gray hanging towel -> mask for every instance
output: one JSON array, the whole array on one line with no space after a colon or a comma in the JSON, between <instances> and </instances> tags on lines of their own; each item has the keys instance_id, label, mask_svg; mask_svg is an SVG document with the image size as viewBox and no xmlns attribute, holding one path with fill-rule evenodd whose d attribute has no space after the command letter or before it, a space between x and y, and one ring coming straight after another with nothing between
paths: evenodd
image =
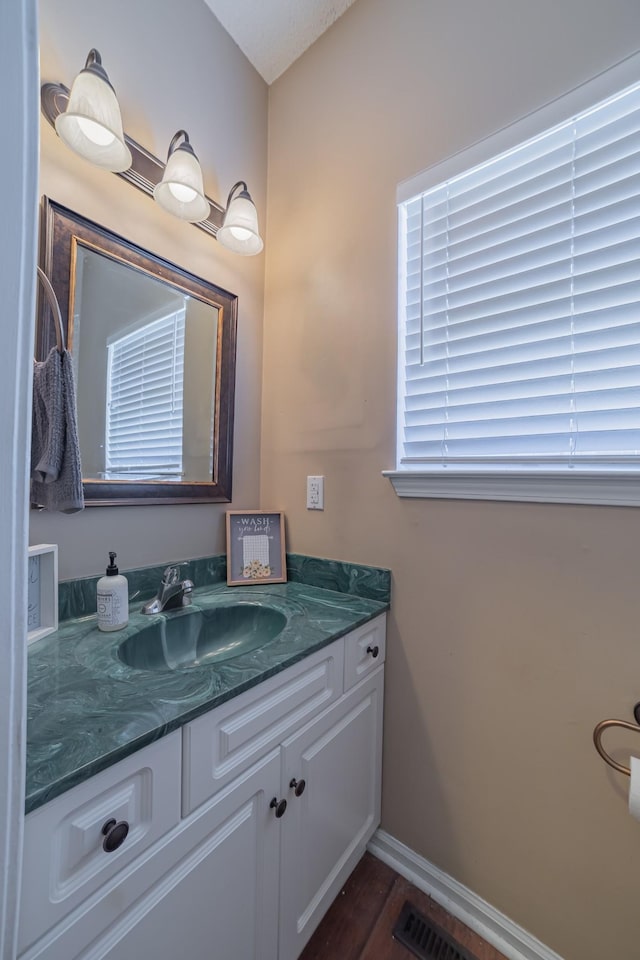
<instances>
[{"instance_id":1,"label":"gray hanging towel","mask_svg":"<svg viewBox=\"0 0 640 960\"><path fill-rule=\"evenodd\" d=\"M81 464L77 429L76 398L71 356L66 349L61 352L54 346L43 362L34 361L32 429L31 462L31 502L47 510L68 513L78 512L84 508Z\"/></svg>"}]
</instances>

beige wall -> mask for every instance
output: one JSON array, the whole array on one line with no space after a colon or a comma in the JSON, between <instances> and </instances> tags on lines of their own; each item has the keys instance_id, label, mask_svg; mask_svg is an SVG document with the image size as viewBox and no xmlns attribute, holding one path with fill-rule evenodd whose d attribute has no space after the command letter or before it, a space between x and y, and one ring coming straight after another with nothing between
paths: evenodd
<instances>
[{"instance_id":1,"label":"beige wall","mask_svg":"<svg viewBox=\"0 0 640 960\"><path fill-rule=\"evenodd\" d=\"M590 744L593 725L608 714L629 717L640 692L640 509L398 499L380 471L394 466L396 318L396 183L533 110L633 52L640 46L640 7L636 0L484 0L360 0L270 89L267 283L263 381L261 505L286 510L291 549L391 567L394 575L386 695L383 827L503 911L569 960L637 957L637 865L640 859L640 825L626 814L625 781L605 767ZM305 510L305 475L326 475L324 513Z\"/></svg>"},{"instance_id":2,"label":"beige wall","mask_svg":"<svg viewBox=\"0 0 640 960\"><path fill-rule=\"evenodd\" d=\"M265 219L267 136L267 87L201 0L108 0L40 0L41 81L60 81L69 86L91 47L97 46L119 97L126 132L157 156L164 159L172 135L180 128L186 128L202 164L206 193L223 204L233 183L241 178L247 181L263 224ZM264 256L243 258L226 251L205 233L164 213L153 201L114 175L96 169L67 150L44 119L41 124L41 192L148 249L239 295L239 307L233 491L235 507L258 507ZM108 549L116 550L122 569L224 551L224 512L228 504L148 507L90 508L74 516L47 514L31 516L30 543L58 542L61 579L101 572Z\"/></svg>"}]
</instances>

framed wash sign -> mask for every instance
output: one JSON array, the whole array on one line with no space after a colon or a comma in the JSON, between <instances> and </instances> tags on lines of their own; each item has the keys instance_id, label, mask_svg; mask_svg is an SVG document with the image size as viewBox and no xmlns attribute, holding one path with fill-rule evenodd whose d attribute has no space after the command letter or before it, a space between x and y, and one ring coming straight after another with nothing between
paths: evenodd
<instances>
[{"instance_id":1,"label":"framed wash sign","mask_svg":"<svg viewBox=\"0 0 640 960\"><path fill-rule=\"evenodd\" d=\"M259 583L281 583L286 581L284 514L280 512L242 511L226 511L227 539L227 585L245 585Z\"/></svg>"},{"instance_id":2,"label":"framed wash sign","mask_svg":"<svg viewBox=\"0 0 640 960\"><path fill-rule=\"evenodd\" d=\"M57 544L42 544L28 547L27 618L27 642L31 643L57 630L58 622Z\"/></svg>"}]
</instances>

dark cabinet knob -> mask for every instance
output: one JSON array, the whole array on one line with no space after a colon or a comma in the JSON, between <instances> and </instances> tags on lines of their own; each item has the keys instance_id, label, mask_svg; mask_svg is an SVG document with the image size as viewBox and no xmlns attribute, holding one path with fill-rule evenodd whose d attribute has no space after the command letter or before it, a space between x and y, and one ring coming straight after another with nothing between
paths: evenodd
<instances>
[{"instance_id":1,"label":"dark cabinet knob","mask_svg":"<svg viewBox=\"0 0 640 960\"><path fill-rule=\"evenodd\" d=\"M371 655L374 659L378 657L379 653L379 649L378 645L373 646L373 648L370 644L366 649L366 652L371 654Z\"/></svg>"},{"instance_id":2,"label":"dark cabinet knob","mask_svg":"<svg viewBox=\"0 0 640 960\"><path fill-rule=\"evenodd\" d=\"M284 799L278 801L275 796L270 803L270 808L275 808L275 817L279 819L283 816L286 810L287 806L287 801Z\"/></svg>"},{"instance_id":3,"label":"dark cabinet knob","mask_svg":"<svg viewBox=\"0 0 640 960\"><path fill-rule=\"evenodd\" d=\"M296 797L300 797L303 793L306 786L306 782L303 778L299 781L294 778L290 782L289 787L294 790Z\"/></svg>"},{"instance_id":4,"label":"dark cabinet knob","mask_svg":"<svg viewBox=\"0 0 640 960\"><path fill-rule=\"evenodd\" d=\"M112 852L119 848L127 837L129 830L129 824L125 821L118 822L114 819L110 819L102 826L102 833L104 837L103 844L103 848L105 852Z\"/></svg>"}]
</instances>

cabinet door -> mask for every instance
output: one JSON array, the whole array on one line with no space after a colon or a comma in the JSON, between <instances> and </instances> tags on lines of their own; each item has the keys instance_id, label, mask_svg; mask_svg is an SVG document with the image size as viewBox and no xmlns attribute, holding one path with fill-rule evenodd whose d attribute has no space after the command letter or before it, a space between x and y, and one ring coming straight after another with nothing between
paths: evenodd
<instances>
[{"instance_id":1,"label":"cabinet door","mask_svg":"<svg viewBox=\"0 0 640 960\"><path fill-rule=\"evenodd\" d=\"M268 767L260 769L260 782L250 786L250 778L213 804L209 814L209 834L205 841L172 871L158 882L143 906L144 914L131 925L123 924L123 936L107 951L92 951L89 956L109 960L126 960L151 956L156 960L175 960L180 957L198 960L271 960L277 956L277 871L280 824L269 805L279 782L279 758L275 753Z\"/></svg>"},{"instance_id":2,"label":"cabinet door","mask_svg":"<svg viewBox=\"0 0 640 960\"><path fill-rule=\"evenodd\" d=\"M283 777L282 792L289 803L283 821L281 858L280 960L295 960L344 882L359 860L380 819L380 792L383 690L383 668L379 669L283 745ZM305 781L304 791L297 797L291 782L295 777L296 782Z\"/></svg>"},{"instance_id":3,"label":"cabinet door","mask_svg":"<svg viewBox=\"0 0 640 960\"><path fill-rule=\"evenodd\" d=\"M277 749L223 790L153 854L116 885L105 890L89 909L50 936L26 960L131 960L182 960L273 960L277 957L278 917L278 874L281 819L276 819L270 804L280 787L280 756Z\"/></svg>"}]
</instances>

